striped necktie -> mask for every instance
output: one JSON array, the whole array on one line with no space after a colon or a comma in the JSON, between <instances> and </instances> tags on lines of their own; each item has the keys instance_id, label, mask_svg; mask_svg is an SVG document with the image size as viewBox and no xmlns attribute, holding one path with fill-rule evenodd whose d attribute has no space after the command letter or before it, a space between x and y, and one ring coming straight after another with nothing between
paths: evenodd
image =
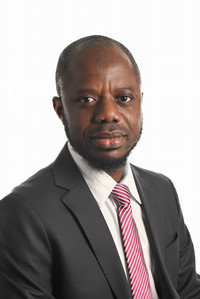
<instances>
[{"instance_id":1,"label":"striped necktie","mask_svg":"<svg viewBox=\"0 0 200 299\"><path fill-rule=\"evenodd\" d=\"M123 184L117 184L111 193L112 198L116 201L118 208L118 214L120 223L123 242L129 276L131 288L132 296L135 299L152 299L149 281L148 273L146 267L142 249L137 228L137 227L132 215L132 211L130 203L130 194L129 190L127 186Z\"/></svg>"}]
</instances>

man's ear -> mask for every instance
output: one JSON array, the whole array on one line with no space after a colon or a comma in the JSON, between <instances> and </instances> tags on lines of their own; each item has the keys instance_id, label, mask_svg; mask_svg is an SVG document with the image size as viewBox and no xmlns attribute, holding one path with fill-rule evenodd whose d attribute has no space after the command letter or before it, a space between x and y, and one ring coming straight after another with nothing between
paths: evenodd
<instances>
[{"instance_id":1,"label":"man's ear","mask_svg":"<svg viewBox=\"0 0 200 299\"><path fill-rule=\"evenodd\" d=\"M53 97L53 106L55 111L60 119L63 120L63 116L64 112L61 98L59 97L55 97L57 96Z\"/></svg>"}]
</instances>

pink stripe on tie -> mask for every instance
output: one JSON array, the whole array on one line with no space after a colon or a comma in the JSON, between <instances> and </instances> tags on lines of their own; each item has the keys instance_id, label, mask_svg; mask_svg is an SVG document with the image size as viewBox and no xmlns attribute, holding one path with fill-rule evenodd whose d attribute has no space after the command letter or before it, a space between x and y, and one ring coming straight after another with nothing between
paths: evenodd
<instances>
[{"instance_id":1,"label":"pink stripe on tie","mask_svg":"<svg viewBox=\"0 0 200 299\"><path fill-rule=\"evenodd\" d=\"M143 253L136 224L134 220L132 215L132 211L130 203L130 194L129 190L127 186L123 184L117 184L111 193L112 198L115 200L118 206L118 212L123 242L127 265L128 269L131 288L132 296L135 299L152 299L149 281L148 273L146 267Z\"/></svg>"}]
</instances>

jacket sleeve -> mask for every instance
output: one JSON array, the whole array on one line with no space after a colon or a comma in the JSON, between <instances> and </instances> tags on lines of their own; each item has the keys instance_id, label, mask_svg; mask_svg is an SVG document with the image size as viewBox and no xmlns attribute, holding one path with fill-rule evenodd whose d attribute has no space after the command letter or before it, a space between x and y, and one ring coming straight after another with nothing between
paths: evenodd
<instances>
[{"instance_id":1,"label":"jacket sleeve","mask_svg":"<svg viewBox=\"0 0 200 299\"><path fill-rule=\"evenodd\" d=\"M181 299L200 299L200 276L196 273L195 260L195 255L192 241L188 230L184 222L182 212L179 203L177 194L174 188L177 201L179 213L179 259L178 274L177 287L177 291Z\"/></svg>"},{"instance_id":2,"label":"jacket sleeve","mask_svg":"<svg viewBox=\"0 0 200 299\"><path fill-rule=\"evenodd\" d=\"M44 226L39 216L32 206L28 202L27 200L10 195L0 201L0 293L2 299L31 299L35 298L42 299L56 299L52 294L51 271L52 264L51 249Z\"/></svg>"}]
</instances>

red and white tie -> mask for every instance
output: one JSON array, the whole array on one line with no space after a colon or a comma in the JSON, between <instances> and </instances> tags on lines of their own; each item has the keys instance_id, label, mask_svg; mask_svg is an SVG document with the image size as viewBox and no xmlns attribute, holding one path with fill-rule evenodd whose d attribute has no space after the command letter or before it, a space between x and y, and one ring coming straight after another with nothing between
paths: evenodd
<instances>
[{"instance_id":1,"label":"red and white tie","mask_svg":"<svg viewBox=\"0 0 200 299\"><path fill-rule=\"evenodd\" d=\"M129 190L127 186L123 184L117 184L111 193L112 198L116 201L118 208L118 212L121 229L122 236L128 271L129 271L129 276L131 288L132 296L135 299L152 299L149 281L148 273L146 267L142 249L137 228L137 227L132 215L132 211L130 203L130 194Z\"/></svg>"}]
</instances>

